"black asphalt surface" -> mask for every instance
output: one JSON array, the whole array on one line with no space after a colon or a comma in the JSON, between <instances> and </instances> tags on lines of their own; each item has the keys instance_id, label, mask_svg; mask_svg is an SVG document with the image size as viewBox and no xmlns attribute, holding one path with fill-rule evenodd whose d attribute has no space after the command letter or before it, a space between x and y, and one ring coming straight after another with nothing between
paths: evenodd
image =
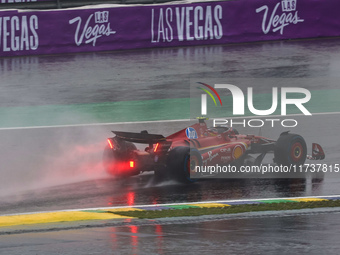
<instances>
[{"instance_id":1,"label":"black asphalt surface","mask_svg":"<svg viewBox=\"0 0 340 255\"><path fill-rule=\"evenodd\" d=\"M3 214L70 209L165 203L208 201L228 199L261 198L304 196L339 195L340 173L326 173L320 177L308 176L304 179L246 179L236 180L232 179L201 181L188 186L173 181L155 182L153 178L153 171L124 180L115 179L107 175L104 171L101 163L103 150L111 129L118 130L140 131L145 128L154 133L163 130L165 135L175 132L179 126L185 127L190 122L172 122L154 124L114 125L95 127L72 128L36 129L25 130L26 136L20 137L22 130L4 131L0 132L0 137L8 143L8 147L15 148L18 140L5 138L18 136L23 146L18 147L15 156L11 150L2 150L2 165L11 168L16 167L21 170L17 172L7 171L6 179L2 179L0 209ZM313 142L317 142L322 144L326 153L326 158L322 163L333 164L338 160L339 150L337 136L338 130L332 127L340 125L339 114L316 115L311 118L302 116L294 118L301 124L290 131L303 135L307 142L309 153ZM268 127L260 131L268 137L275 139L286 129L282 128L275 129ZM333 125L326 127L322 126L330 119L334 120ZM273 155L269 153L264 162L272 162ZM319 138L318 133L320 129L326 130L324 135ZM247 131L257 134L258 128ZM239 128L240 133L247 129ZM16 158L19 153L20 161ZM26 152L29 146L30 152ZM315 161L310 163L320 163Z\"/></svg>"},{"instance_id":2,"label":"black asphalt surface","mask_svg":"<svg viewBox=\"0 0 340 255\"><path fill-rule=\"evenodd\" d=\"M191 78L196 77L237 79L242 78L264 78L270 85L278 78L308 78L307 88L312 89L338 89L340 57L340 39L324 39L317 40L277 42L236 45L161 49L54 56L40 56L0 59L1 84L0 106L26 106L50 104L96 103L108 101L189 97L188 85ZM1 178L0 183L0 210L1 214L62 209L140 204L214 200L219 199L339 194L339 180L336 175L325 175L323 179L308 179L304 181L260 180L223 180L204 182L186 186L171 182L154 184L152 180L152 175L138 176L125 181L111 179L104 172L100 163L107 136L111 136L110 130L117 129L132 131L148 130L154 133L169 134L185 126L186 122L161 122L154 124L132 124L84 127L5 130L0 131L1 144L0 149ZM299 126L291 130L304 136L310 149L312 142L322 143L327 155L325 163L334 164L339 162L338 130L339 122L338 114L299 117ZM276 139L284 129L280 128L263 128L261 132L265 136ZM239 131L258 134L259 130L244 130Z\"/></svg>"},{"instance_id":3,"label":"black asphalt surface","mask_svg":"<svg viewBox=\"0 0 340 255\"><path fill-rule=\"evenodd\" d=\"M35 232L6 235L1 235L0 242L0 254L22 255L49 254L53 255L58 254L142 254L219 254L310 254L314 255L325 254L335 255L339 253L339 211L328 211L315 209L310 211L306 210L295 213L287 211L281 212L262 212L250 214L229 216L214 216L194 218L186 217L173 220L147 220L140 222L133 222L122 225L107 222L106 226L77 229L62 230L49 232Z\"/></svg>"},{"instance_id":4,"label":"black asphalt surface","mask_svg":"<svg viewBox=\"0 0 340 255\"><path fill-rule=\"evenodd\" d=\"M0 59L0 107L7 107L62 104L92 103L189 97L188 85L192 78L226 79L261 78L265 80L264 88L282 78L290 79L299 78L308 78L307 89L339 89L340 51L340 39L334 39L276 42L237 45L160 49L53 56L37 56ZM187 186L170 181L158 183L154 182L152 174L137 176L125 181L110 178L103 170L101 163L102 152L111 130L139 131L144 128L154 133L169 134L188 124L184 122L161 122L156 124L133 124L81 127L5 130L0 130L0 215L18 213L68 209L183 202L254 198L266 198L317 195L331 195L340 193L340 182L337 174L326 173L323 177L287 180L281 179L252 179L203 181ZM250 217L224 220L184 220L178 224L159 222L150 222L146 225L130 224L123 226L113 226L8 235L0 235L0 254L172 254L176 253L199 254L207 253L212 254L339 254L339 212L305 214ZM290 131L304 135L309 149L313 141L322 144L326 152L326 164L339 164L339 114L326 114L309 117L295 117L300 124ZM275 139L284 129L280 128L264 128L260 131L265 136ZM241 132L258 134L259 130L241 130Z\"/></svg>"},{"instance_id":5,"label":"black asphalt surface","mask_svg":"<svg viewBox=\"0 0 340 255\"><path fill-rule=\"evenodd\" d=\"M248 44L159 49L62 55L7 58L0 58L0 73L1 81L0 106L20 106L54 104L66 104L91 103L190 97L188 86L192 78L212 79L224 79L232 83L233 79L248 78L260 78L267 79L267 86L273 87L273 79L280 78L313 78L311 82L303 85L311 89L327 89L338 88L339 68L339 50L340 38L330 39L258 43Z\"/></svg>"}]
</instances>

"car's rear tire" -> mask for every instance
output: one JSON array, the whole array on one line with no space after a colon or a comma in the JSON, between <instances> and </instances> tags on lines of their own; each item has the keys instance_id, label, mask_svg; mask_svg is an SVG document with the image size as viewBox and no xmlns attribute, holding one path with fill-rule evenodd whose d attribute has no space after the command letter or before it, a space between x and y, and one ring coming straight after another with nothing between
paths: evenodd
<instances>
[{"instance_id":1,"label":"car's rear tire","mask_svg":"<svg viewBox=\"0 0 340 255\"><path fill-rule=\"evenodd\" d=\"M187 147L176 147L170 151L167 161L167 165L169 173L169 176L173 179L182 183L192 183L197 181L197 179L190 178L190 172L194 171L196 166L202 166L202 159L201 155L198 150Z\"/></svg>"},{"instance_id":2,"label":"car's rear tire","mask_svg":"<svg viewBox=\"0 0 340 255\"><path fill-rule=\"evenodd\" d=\"M112 176L119 178L126 178L135 175L139 174L139 172L132 169L128 169L128 165L129 161L133 156L133 151L137 149L135 145L131 142L127 142L123 140L115 138L111 138L111 142L113 143L113 149L108 145L105 147L103 157L103 163L105 171Z\"/></svg>"},{"instance_id":3,"label":"car's rear tire","mask_svg":"<svg viewBox=\"0 0 340 255\"><path fill-rule=\"evenodd\" d=\"M279 138L275 144L274 157L275 162L279 165L288 166L298 166L303 165L306 159L307 153L307 148L306 143L302 136L295 134L283 133Z\"/></svg>"}]
</instances>

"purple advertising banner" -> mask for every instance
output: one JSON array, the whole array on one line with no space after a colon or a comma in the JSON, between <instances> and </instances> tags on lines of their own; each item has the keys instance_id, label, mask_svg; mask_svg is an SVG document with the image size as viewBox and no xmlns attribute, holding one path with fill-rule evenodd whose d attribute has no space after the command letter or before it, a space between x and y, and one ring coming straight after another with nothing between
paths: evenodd
<instances>
[{"instance_id":1,"label":"purple advertising banner","mask_svg":"<svg viewBox=\"0 0 340 255\"><path fill-rule=\"evenodd\" d=\"M95 9L83 9L40 11L0 11L0 56L8 56L42 54L50 54L146 48L234 43L258 41L319 37L340 35L340 17L338 13L340 6L340 0L237 0L236 1L214 2L207 2L188 4L158 5L122 7Z\"/></svg>"},{"instance_id":2,"label":"purple advertising banner","mask_svg":"<svg viewBox=\"0 0 340 255\"><path fill-rule=\"evenodd\" d=\"M0 4L4 4L17 3L22 3L37 2L47 2L56 1L54 0L0 0Z\"/></svg>"}]
</instances>

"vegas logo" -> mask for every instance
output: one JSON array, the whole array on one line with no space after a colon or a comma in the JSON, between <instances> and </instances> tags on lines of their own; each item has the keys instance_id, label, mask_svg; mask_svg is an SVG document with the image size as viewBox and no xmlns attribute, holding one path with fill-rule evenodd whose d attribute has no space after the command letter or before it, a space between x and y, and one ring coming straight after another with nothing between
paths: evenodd
<instances>
[{"instance_id":1,"label":"vegas logo","mask_svg":"<svg viewBox=\"0 0 340 255\"><path fill-rule=\"evenodd\" d=\"M79 16L70 20L69 19L69 24L77 23L77 25L74 37L75 42L77 46L80 46L85 40L85 44L89 44L92 43L92 46L96 46L97 40L103 36L107 37L117 33L111 29L111 24L109 21L109 11L101 11L103 12L98 11L88 17L84 25L82 27L82 17ZM93 16L95 25L91 25L93 22Z\"/></svg>"},{"instance_id":2,"label":"vegas logo","mask_svg":"<svg viewBox=\"0 0 340 255\"><path fill-rule=\"evenodd\" d=\"M297 0L283 0L277 3L273 9L271 14L269 14L269 9L268 5L264 5L256 9L256 13L260 13L263 12L262 26L262 30L264 34L268 34L270 31L275 32L279 31L282 36L286 27L292 24L295 25L304 21L305 20L300 18L297 9ZM282 14L279 14L279 7L281 3Z\"/></svg>"}]
</instances>

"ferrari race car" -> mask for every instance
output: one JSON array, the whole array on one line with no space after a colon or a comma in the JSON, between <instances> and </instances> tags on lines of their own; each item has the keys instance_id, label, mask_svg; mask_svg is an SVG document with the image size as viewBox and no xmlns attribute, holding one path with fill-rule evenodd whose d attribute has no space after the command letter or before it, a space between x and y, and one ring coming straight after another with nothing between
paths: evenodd
<instances>
[{"instance_id":1,"label":"ferrari race car","mask_svg":"<svg viewBox=\"0 0 340 255\"><path fill-rule=\"evenodd\" d=\"M283 132L280 136L277 141L260 136L252 135L239 134L237 130L226 126L219 126L208 128L205 122L206 118L198 118L199 122L166 137L158 134L150 134L145 130L138 133L115 131L111 131L116 135L108 139L103 158L105 168L108 173L117 177L124 178L142 173L146 171L154 171L157 178L170 178L181 182L188 183L195 181L191 174L195 173L197 166L211 165L216 164L240 166L244 164L260 165L266 154L270 152L274 154L274 163L278 165L289 166L300 166L304 164L306 159L319 160L324 159L325 155L322 148L319 144L313 143L312 155L307 155L307 150L305 141L303 137L299 135L287 132ZM144 150L137 149L136 143L143 144L147 144Z\"/></svg>"}]
</instances>

